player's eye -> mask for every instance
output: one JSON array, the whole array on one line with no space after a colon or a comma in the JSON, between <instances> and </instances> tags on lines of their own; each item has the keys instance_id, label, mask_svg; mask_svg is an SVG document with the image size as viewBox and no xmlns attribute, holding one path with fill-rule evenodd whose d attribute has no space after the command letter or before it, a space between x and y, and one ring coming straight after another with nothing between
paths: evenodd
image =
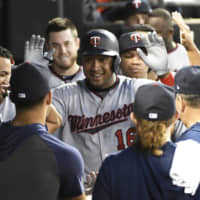
<instances>
[{"instance_id":1,"label":"player's eye","mask_svg":"<svg viewBox=\"0 0 200 200\"><path fill-rule=\"evenodd\" d=\"M55 43L52 44L53 48L58 49L59 47L59 45Z\"/></svg>"}]
</instances>

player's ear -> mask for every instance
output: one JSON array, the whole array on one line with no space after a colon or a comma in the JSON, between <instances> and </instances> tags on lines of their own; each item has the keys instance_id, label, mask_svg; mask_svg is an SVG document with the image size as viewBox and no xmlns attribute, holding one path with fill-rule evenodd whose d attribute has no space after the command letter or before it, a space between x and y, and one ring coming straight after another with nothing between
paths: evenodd
<instances>
[{"instance_id":1,"label":"player's ear","mask_svg":"<svg viewBox=\"0 0 200 200\"><path fill-rule=\"evenodd\" d=\"M52 93L49 91L46 95L45 100L46 98L46 104L49 105L51 104L52 98Z\"/></svg>"},{"instance_id":2,"label":"player's ear","mask_svg":"<svg viewBox=\"0 0 200 200\"><path fill-rule=\"evenodd\" d=\"M134 112L131 112L130 115L130 117L132 121L136 126L137 123L137 119L135 117Z\"/></svg>"},{"instance_id":3,"label":"player's ear","mask_svg":"<svg viewBox=\"0 0 200 200\"><path fill-rule=\"evenodd\" d=\"M78 36L76 39L76 43L77 51L80 47L80 38Z\"/></svg>"}]
</instances>

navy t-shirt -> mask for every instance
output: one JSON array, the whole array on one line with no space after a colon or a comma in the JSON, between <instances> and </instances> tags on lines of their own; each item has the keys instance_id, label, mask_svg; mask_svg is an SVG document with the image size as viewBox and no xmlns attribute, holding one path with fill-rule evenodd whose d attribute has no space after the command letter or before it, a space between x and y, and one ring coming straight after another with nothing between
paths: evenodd
<instances>
[{"instance_id":1,"label":"navy t-shirt","mask_svg":"<svg viewBox=\"0 0 200 200\"><path fill-rule=\"evenodd\" d=\"M33 124L25 126L12 126L10 122L0 124L0 178L0 199L13 200L13 199L28 200L54 200L62 198L72 197L81 195L84 190L82 183L84 168L83 160L78 150L62 142L48 133L46 127L40 124Z\"/></svg>"},{"instance_id":2,"label":"navy t-shirt","mask_svg":"<svg viewBox=\"0 0 200 200\"><path fill-rule=\"evenodd\" d=\"M197 123L193 125L188 129L178 138L176 142L177 142L190 139L195 141L199 143L200 143L200 123Z\"/></svg>"},{"instance_id":3,"label":"navy t-shirt","mask_svg":"<svg viewBox=\"0 0 200 200\"><path fill-rule=\"evenodd\" d=\"M175 149L175 145L169 142L163 146L164 154L159 157L155 156L148 152L142 152L135 148L137 147L130 147L125 150L118 153L112 155L106 158L101 168L94 188L93 195L93 200L125 200L129 199L144 200L182 200L191 199L191 196L184 194L184 189L173 185L169 173L171 167L173 156Z\"/></svg>"}]
</instances>

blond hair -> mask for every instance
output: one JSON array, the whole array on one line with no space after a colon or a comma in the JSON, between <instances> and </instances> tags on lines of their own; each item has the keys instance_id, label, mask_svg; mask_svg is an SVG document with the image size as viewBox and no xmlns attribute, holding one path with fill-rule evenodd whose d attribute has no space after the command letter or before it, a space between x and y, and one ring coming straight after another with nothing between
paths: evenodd
<instances>
[{"instance_id":1,"label":"blond hair","mask_svg":"<svg viewBox=\"0 0 200 200\"><path fill-rule=\"evenodd\" d=\"M175 116L174 116L168 120L164 121L150 121L142 119L137 118L137 125L136 127L137 131L137 135L140 149L150 151L153 155L157 156L161 156L163 153L162 149L159 148L165 144L167 139L166 130L169 126L173 123Z\"/></svg>"}]
</instances>

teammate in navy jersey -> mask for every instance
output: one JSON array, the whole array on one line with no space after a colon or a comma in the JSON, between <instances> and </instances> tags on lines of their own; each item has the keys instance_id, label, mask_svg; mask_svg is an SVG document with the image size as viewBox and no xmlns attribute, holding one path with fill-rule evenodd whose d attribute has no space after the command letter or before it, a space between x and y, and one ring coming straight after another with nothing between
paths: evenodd
<instances>
[{"instance_id":1,"label":"teammate in navy jersey","mask_svg":"<svg viewBox=\"0 0 200 200\"><path fill-rule=\"evenodd\" d=\"M179 112L180 118L183 122L187 128L187 129L181 136L177 141L178 143L182 141L191 140L193 140L199 143L200 143L200 114L199 116L200 110L200 66L189 66L181 69L176 73L175 80L176 102L177 111ZM195 199L200 199L200 187L195 195Z\"/></svg>"},{"instance_id":2,"label":"teammate in navy jersey","mask_svg":"<svg viewBox=\"0 0 200 200\"><path fill-rule=\"evenodd\" d=\"M171 135L171 129L177 118L174 95L167 86L155 84L148 84L141 87L137 90L133 107L133 111L131 114L131 118L136 126L137 131L136 140L136 144L118 153L108 156L103 163L96 181L93 193L93 200L101 200L99 199L109 200L113 199L118 200L136 199L145 200L176 200L193 199L190 195L184 193L184 188L173 185L169 174L176 146L170 141Z\"/></svg>"},{"instance_id":3,"label":"teammate in navy jersey","mask_svg":"<svg viewBox=\"0 0 200 200\"><path fill-rule=\"evenodd\" d=\"M186 131L177 141L179 141L189 139L193 139L200 143L200 118L199 114L200 110L200 66L187 66L189 67L185 67L178 71L175 77L176 104L177 110L179 112L180 118L185 125L188 129Z\"/></svg>"},{"instance_id":4,"label":"teammate in navy jersey","mask_svg":"<svg viewBox=\"0 0 200 200\"><path fill-rule=\"evenodd\" d=\"M37 70L33 64L27 63L23 63L13 70L11 78L11 90L10 97L16 107L16 117L11 121L0 124L0 198L8 200L18 199L23 200L41 200L54 200L61 199L80 200L85 199L84 190L82 183L82 179L84 170L84 164L81 155L75 148L65 144L53 136L49 135L45 126L46 118L51 101L51 95L50 88L47 81L41 73Z\"/></svg>"}]
</instances>

